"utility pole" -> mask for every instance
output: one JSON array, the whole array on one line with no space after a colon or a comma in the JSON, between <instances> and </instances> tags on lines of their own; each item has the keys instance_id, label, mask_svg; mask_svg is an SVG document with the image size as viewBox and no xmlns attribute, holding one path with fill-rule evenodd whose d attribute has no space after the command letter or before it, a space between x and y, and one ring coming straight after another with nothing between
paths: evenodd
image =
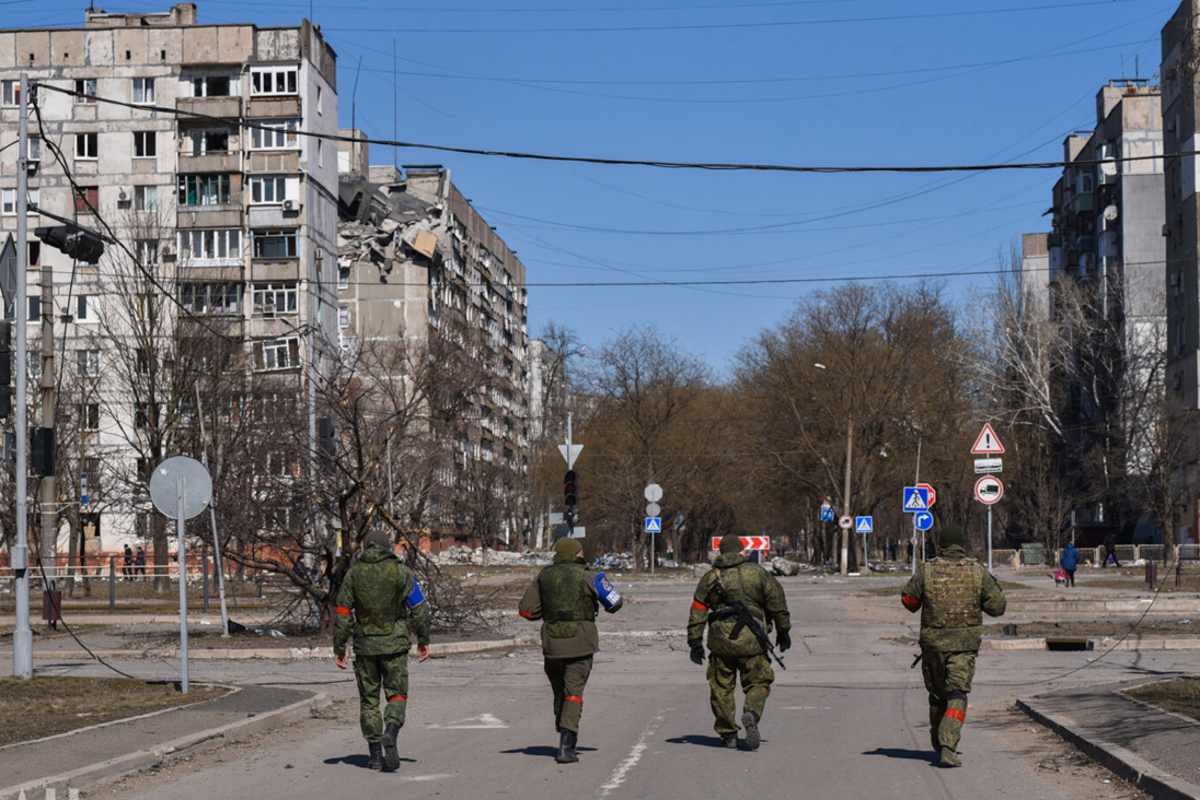
<instances>
[{"instance_id":1,"label":"utility pole","mask_svg":"<svg viewBox=\"0 0 1200 800\"><path fill-rule=\"evenodd\" d=\"M40 384L42 404L41 413L44 446L47 450L44 467L47 474L42 475L40 485L41 509L41 559L46 580L44 592L54 592L57 588L57 503L55 468L55 403L53 271L45 258L40 272L41 288L40 308L41 318L41 363Z\"/></svg>"},{"instance_id":2,"label":"utility pole","mask_svg":"<svg viewBox=\"0 0 1200 800\"><path fill-rule=\"evenodd\" d=\"M32 678L32 634L29 624L29 590L27 528L27 451L28 447L27 408L27 336L25 320L27 312L27 292L26 279L28 256L27 238L28 152L28 103L29 81L26 72L20 76L18 157L17 166L17 231L16 242L17 254L16 297L14 301L16 391L14 424L16 434L15 501L16 544L10 551L10 563L15 574L16 610L13 640L13 676L26 679Z\"/></svg>"},{"instance_id":3,"label":"utility pole","mask_svg":"<svg viewBox=\"0 0 1200 800\"><path fill-rule=\"evenodd\" d=\"M851 464L853 441L853 396L852 396L848 417L844 489L844 499L843 514L850 518ZM843 527L841 543L841 561L840 574L844 576L848 575L848 554L850 531Z\"/></svg>"}]
</instances>

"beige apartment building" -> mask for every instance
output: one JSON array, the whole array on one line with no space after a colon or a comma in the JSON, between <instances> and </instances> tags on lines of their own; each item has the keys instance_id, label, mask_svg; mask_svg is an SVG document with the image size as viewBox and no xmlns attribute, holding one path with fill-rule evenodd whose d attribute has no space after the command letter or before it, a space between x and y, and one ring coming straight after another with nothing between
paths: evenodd
<instances>
[{"instance_id":1,"label":"beige apartment building","mask_svg":"<svg viewBox=\"0 0 1200 800\"><path fill-rule=\"evenodd\" d=\"M36 113L30 109L30 200L43 209L97 231L112 230L144 269L169 278L153 294L180 318L244 343L248 371L294 378L286 384L303 395L308 374L328 369L338 341L337 232L337 150L335 144L306 134L337 134L336 54L309 21L286 27L200 23L195 4L184 2L163 13L112 14L88 9L80 28L0 30L0 235L16 230L17 138L21 74L36 82ZM79 472L91 471L89 505L81 507L103 539L88 546L111 552L145 537L148 505L144 498L119 502L108 489L115 473L146 474L135 447L152 417L175 412L131 397L119 374L149 375L141 357L132 371L119 364L122 337L133 336L136 321L122 329L117 317L143 315L143 306L122 295L114 245L99 265L75 264L70 258L33 240L33 227L58 223L30 213L29 308L15 310L27 322L31 364L36 366L40 317L52 312L62 347L62 399L58 427L79 433ZM41 308L39 265L53 268L54 309ZM60 476L65 509L79 502L78 475Z\"/></svg>"}]
</instances>

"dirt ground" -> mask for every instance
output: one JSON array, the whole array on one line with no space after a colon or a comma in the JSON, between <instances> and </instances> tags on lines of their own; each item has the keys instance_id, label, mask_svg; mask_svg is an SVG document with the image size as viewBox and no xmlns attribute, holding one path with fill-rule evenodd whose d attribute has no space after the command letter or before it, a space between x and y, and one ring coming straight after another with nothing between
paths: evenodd
<instances>
[{"instance_id":1,"label":"dirt ground","mask_svg":"<svg viewBox=\"0 0 1200 800\"><path fill-rule=\"evenodd\" d=\"M980 720L995 735L1006 743L1011 751L1033 765L1044 779L1073 800L1097 800L1113 798L1120 800L1152 800L1150 795L1143 793L1094 762L1071 745L1031 720L1012 705L996 703L973 705L972 716Z\"/></svg>"},{"instance_id":2,"label":"dirt ground","mask_svg":"<svg viewBox=\"0 0 1200 800\"><path fill-rule=\"evenodd\" d=\"M1200 676L1188 676L1167 681L1150 684L1127 690L1127 694L1135 698L1161 707L1169 711L1200 720Z\"/></svg>"},{"instance_id":3,"label":"dirt ground","mask_svg":"<svg viewBox=\"0 0 1200 800\"><path fill-rule=\"evenodd\" d=\"M5 722L0 728L0 746L46 737L113 720L143 714L164 708L214 700L227 693L228 689L208 686L194 686L188 695L182 695L174 684L121 679L42 676L27 680L11 677L0 678L0 718Z\"/></svg>"}]
</instances>

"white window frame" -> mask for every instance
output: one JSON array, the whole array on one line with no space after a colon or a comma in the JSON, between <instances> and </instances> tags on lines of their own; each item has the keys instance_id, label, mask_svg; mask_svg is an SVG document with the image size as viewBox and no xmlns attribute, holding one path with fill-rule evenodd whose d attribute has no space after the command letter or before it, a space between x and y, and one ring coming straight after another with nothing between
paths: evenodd
<instances>
[{"instance_id":1,"label":"white window frame","mask_svg":"<svg viewBox=\"0 0 1200 800\"><path fill-rule=\"evenodd\" d=\"M98 132L86 132L75 134L75 159L85 161L93 161L98 159Z\"/></svg>"},{"instance_id":2,"label":"white window frame","mask_svg":"<svg viewBox=\"0 0 1200 800\"><path fill-rule=\"evenodd\" d=\"M157 157L157 131L150 130L146 131L133 131L133 158L138 159L153 159ZM139 140L140 138L142 152L139 155ZM150 152L146 152L146 144L148 143Z\"/></svg>"},{"instance_id":3,"label":"white window frame","mask_svg":"<svg viewBox=\"0 0 1200 800\"><path fill-rule=\"evenodd\" d=\"M349 289L351 272L351 267L348 265L343 266L339 264L338 273L338 287L339 291L343 291Z\"/></svg>"},{"instance_id":4,"label":"white window frame","mask_svg":"<svg viewBox=\"0 0 1200 800\"><path fill-rule=\"evenodd\" d=\"M179 232L177 241L180 265L194 267L217 266L239 266L243 264L243 230L235 229L197 229Z\"/></svg>"},{"instance_id":5,"label":"white window frame","mask_svg":"<svg viewBox=\"0 0 1200 800\"><path fill-rule=\"evenodd\" d=\"M180 283L180 304L193 314L204 315L237 316L241 314L242 306L242 284L238 282L211 282L207 283Z\"/></svg>"},{"instance_id":6,"label":"white window frame","mask_svg":"<svg viewBox=\"0 0 1200 800\"><path fill-rule=\"evenodd\" d=\"M35 162L40 162L42 155L42 138L37 135L29 135L27 140L28 144L28 161Z\"/></svg>"},{"instance_id":7,"label":"white window frame","mask_svg":"<svg viewBox=\"0 0 1200 800\"><path fill-rule=\"evenodd\" d=\"M132 79L132 89L131 93L132 103L138 105L154 105L156 101L155 84L155 78L151 77L136 77Z\"/></svg>"},{"instance_id":8,"label":"white window frame","mask_svg":"<svg viewBox=\"0 0 1200 800\"><path fill-rule=\"evenodd\" d=\"M97 311L97 307L96 303L90 301L95 298L86 294L79 294L76 300L76 308L75 323L90 323L98 321Z\"/></svg>"},{"instance_id":9,"label":"white window frame","mask_svg":"<svg viewBox=\"0 0 1200 800\"><path fill-rule=\"evenodd\" d=\"M250 204L255 205L277 205L282 203L286 200L296 200L299 193L299 178L286 175L255 175L250 177Z\"/></svg>"},{"instance_id":10,"label":"white window frame","mask_svg":"<svg viewBox=\"0 0 1200 800\"><path fill-rule=\"evenodd\" d=\"M0 191L0 214L7 216L16 216L16 188L7 188ZM27 202L34 205L38 204L39 194L39 188L29 188L27 191ZM37 214L32 208L27 208L27 214Z\"/></svg>"},{"instance_id":11,"label":"white window frame","mask_svg":"<svg viewBox=\"0 0 1200 800\"><path fill-rule=\"evenodd\" d=\"M79 429L82 432L93 433L100 431L100 426L101 412L99 403L81 403L79 407Z\"/></svg>"},{"instance_id":12,"label":"white window frame","mask_svg":"<svg viewBox=\"0 0 1200 800\"><path fill-rule=\"evenodd\" d=\"M301 360L299 356L299 337L288 337L280 339L255 342L253 346L255 362L254 367L255 371L275 371L291 369L301 366Z\"/></svg>"},{"instance_id":13,"label":"white window frame","mask_svg":"<svg viewBox=\"0 0 1200 800\"><path fill-rule=\"evenodd\" d=\"M133 187L134 191L134 209L141 211L158 211L157 185L139 185Z\"/></svg>"},{"instance_id":14,"label":"white window frame","mask_svg":"<svg viewBox=\"0 0 1200 800\"><path fill-rule=\"evenodd\" d=\"M251 253L253 258L268 259L290 259L299 257L299 230L295 228L288 228L284 229L252 229L252 246ZM278 239L288 245L285 249L293 251L282 254L259 254L260 246L269 239Z\"/></svg>"},{"instance_id":15,"label":"white window frame","mask_svg":"<svg viewBox=\"0 0 1200 800\"><path fill-rule=\"evenodd\" d=\"M350 327L350 307L346 306L339 306L338 311L338 320L339 328L345 329Z\"/></svg>"},{"instance_id":16,"label":"white window frame","mask_svg":"<svg viewBox=\"0 0 1200 800\"><path fill-rule=\"evenodd\" d=\"M273 65L269 66L251 68L251 96L291 96L299 93L299 65Z\"/></svg>"},{"instance_id":17,"label":"white window frame","mask_svg":"<svg viewBox=\"0 0 1200 800\"><path fill-rule=\"evenodd\" d=\"M263 120L256 123L256 127L251 129L251 150L290 150L299 148L299 119L282 119L280 120Z\"/></svg>"},{"instance_id":18,"label":"white window frame","mask_svg":"<svg viewBox=\"0 0 1200 800\"><path fill-rule=\"evenodd\" d=\"M253 306L254 316L260 318L275 318L287 316L295 316L298 312L298 284L294 280L285 282L257 283L253 284Z\"/></svg>"},{"instance_id":19,"label":"white window frame","mask_svg":"<svg viewBox=\"0 0 1200 800\"><path fill-rule=\"evenodd\" d=\"M77 373L79 377L95 378L100 377L100 349L81 349L76 351L76 359Z\"/></svg>"},{"instance_id":20,"label":"white window frame","mask_svg":"<svg viewBox=\"0 0 1200 800\"><path fill-rule=\"evenodd\" d=\"M216 97L233 97L238 96L237 76L228 75L204 75L202 76L194 76L189 79L192 89L192 96L197 98ZM228 81L228 90L225 94L219 95L214 95L209 93L209 81L222 78Z\"/></svg>"},{"instance_id":21,"label":"white window frame","mask_svg":"<svg viewBox=\"0 0 1200 800\"><path fill-rule=\"evenodd\" d=\"M234 132L226 128L208 128L195 130L180 139L183 155L200 156L211 154L227 154L233 152L233 144ZM210 134L226 134L226 145L224 149L211 148L208 139Z\"/></svg>"},{"instance_id":22,"label":"white window frame","mask_svg":"<svg viewBox=\"0 0 1200 800\"><path fill-rule=\"evenodd\" d=\"M74 89L76 94L73 101L77 104L93 104L97 102L96 98L97 90L97 78L83 78L74 80Z\"/></svg>"},{"instance_id":23,"label":"white window frame","mask_svg":"<svg viewBox=\"0 0 1200 800\"><path fill-rule=\"evenodd\" d=\"M140 239L133 242L133 251L139 263L144 266L158 265L159 259L159 242L155 239Z\"/></svg>"}]
</instances>

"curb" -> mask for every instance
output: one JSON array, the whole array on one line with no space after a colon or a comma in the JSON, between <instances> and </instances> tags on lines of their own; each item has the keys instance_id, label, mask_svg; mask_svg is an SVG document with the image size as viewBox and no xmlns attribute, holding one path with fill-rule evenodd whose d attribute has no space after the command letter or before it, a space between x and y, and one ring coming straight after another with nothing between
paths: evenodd
<instances>
[{"instance_id":1,"label":"curb","mask_svg":"<svg viewBox=\"0 0 1200 800\"><path fill-rule=\"evenodd\" d=\"M1169 775L1133 753L1115 744L1095 739L1069 719L1036 707L1029 701L1017 699L1017 707L1028 716L1072 744L1089 757L1123 779L1158 800L1200 800L1200 788L1177 777Z\"/></svg>"},{"instance_id":2,"label":"curb","mask_svg":"<svg viewBox=\"0 0 1200 800\"><path fill-rule=\"evenodd\" d=\"M0 800L12 800L24 793L29 794L40 789L53 789L57 792L65 792L70 788L81 789L108 782L185 754L206 750L244 739L272 728L289 724L310 716L333 702L327 693L318 693L307 699L249 718L161 743L152 749L145 749L63 773L0 789Z\"/></svg>"},{"instance_id":3,"label":"curb","mask_svg":"<svg viewBox=\"0 0 1200 800\"><path fill-rule=\"evenodd\" d=\"M1200 650L1200 638L1169 639L1165 638L1141 639L1130 638L1118 643L1108 644L1102 639L1087 637L1093 644L1096 652L1111 651L1181 651ZM1004 651L1019 651L1046 650L1046 638L1030 638L1028 639L984 639L979 650Z\"/></svg>"}]
</instances>

